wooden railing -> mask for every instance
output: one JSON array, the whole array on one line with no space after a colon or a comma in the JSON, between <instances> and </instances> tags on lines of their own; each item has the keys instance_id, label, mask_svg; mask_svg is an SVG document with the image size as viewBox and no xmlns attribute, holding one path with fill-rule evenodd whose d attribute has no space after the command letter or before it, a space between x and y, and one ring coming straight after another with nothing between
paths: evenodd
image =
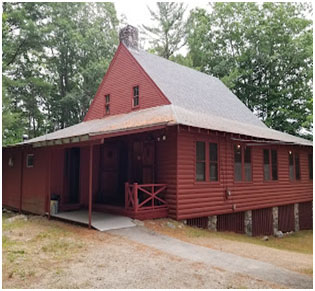
<instances>
[{"instance_id":1,"label":"wooden railing","mask_svg":"<svg viewBox=\"0 0 315 291\"><path fill-rule=\"evenodd\" d=\"M162 198L164 189L168 186L164 184L142 184L132 183L134 184L125 183L125 209L127 210L134 211L135 213L143 211L167 208L167 202Z\"/></svg>"}]
</instances>

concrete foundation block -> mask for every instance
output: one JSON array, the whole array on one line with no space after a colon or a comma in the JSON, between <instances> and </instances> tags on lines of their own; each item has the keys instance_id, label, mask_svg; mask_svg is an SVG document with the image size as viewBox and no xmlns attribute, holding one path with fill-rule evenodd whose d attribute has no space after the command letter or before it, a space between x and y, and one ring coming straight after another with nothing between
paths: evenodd
<instances>
[{"instance_id":1,"label":"concrete foundation block","mask_svg":"<svg viewBox=\"0 0 315 291\"><path fill-rule=\"evenodd\" d=\"M208 229L212 231L217 231L217 216L209 216L208 219Z\"/></svg>"},{"instance_id":2,"label":"concrete foundation block","mask_svg":"<svg viewBox=\"0 0 315 291\"><path fill-rule=\"evenodd\" d=\"M273 220L273 233L275 236L278 232L278 207L274 207L272 208Z\"/></svg>"},{"instance_id":3,"label":"concrete foundation block","mask_svg":"<svg viewBox=\"0 0 315 291\"><path fill-rule=\"evenodd\" d=\"M245 216L244 220L245 228L245 232L248 236L252 236L252 211L250 210L246 211L245 212Z\"/></svg>"},{"instance_id":4,"label":"concrete foundation block","mask_svg":"<svg viewBox=\"0 0 315 291\"><path fill-rule=\"evenodd\" d=\"M300 230L299 223L299 205L300 204L296 203L294 205L294 212L295 226L295 230L296 232Z\"/></svg>"}]
</instances>

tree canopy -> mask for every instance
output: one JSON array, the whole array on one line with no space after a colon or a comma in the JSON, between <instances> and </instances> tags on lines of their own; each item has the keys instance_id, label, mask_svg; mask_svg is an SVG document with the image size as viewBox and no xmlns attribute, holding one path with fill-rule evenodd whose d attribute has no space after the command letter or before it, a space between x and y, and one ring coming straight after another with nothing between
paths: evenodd
<instances>
[{"instance_id":1,"label":"tree canopy","mask_svg":"<svg viewBox=\"0 0 315 291\"><path fill-rule=\"evenodd\" d=\"M142 25L150 39L149 51L166 58L201 71L219 78L269 127L296 135L312 138L313 116L312 84L313 80L313 38L312 21L306 17L304 13L312 13L310 4L304 3L209 3L209 9L193 9L186 20L186 8L183 3L167 2L158 2L155 10L149 9L155 25L151 27ZM30 2L4 2L2 18L2 69L3 73L2 92L2 134L3 144L12 144L22 140L22 135L26 133L30 138L75 124L82 120L108 67L118 44L118 31L119 23L113 3L71 2L58 3ZM184 45L187 50L187 56L180 54Z\"/></svg>"},{"instance_id":2,"label":"tree canopy","mask_svg":"<svg viewBox=\"0 0 315 291\"><path fill-rule=\"evenodd\" d=\"M72 125L81 121L84 116L113 55L118 44L118 21L113 3L11 3L5 2L3 6L3 29L2 33L3 41L3 121L3 144L12 143L22 140L22 133L27 133L31 137Z\"/></svg>"},{"instance_id":3,"label":"tree canopy","mask_svg":"<svg viewBox=\"0 0 315 291\"><path fill-rule=\"evenodd\" d=\"M221 79L251 110L271 128L297 135L303 135L302 128L312 132L312 102L313 40L312 21L305 18L303 14L309 8L307 4L285 3L212 3L210 13L202 9L197 9L191 13L189 21L189 30L188 37L189 55L195 68Z\"/></svg>"}]
</instances>

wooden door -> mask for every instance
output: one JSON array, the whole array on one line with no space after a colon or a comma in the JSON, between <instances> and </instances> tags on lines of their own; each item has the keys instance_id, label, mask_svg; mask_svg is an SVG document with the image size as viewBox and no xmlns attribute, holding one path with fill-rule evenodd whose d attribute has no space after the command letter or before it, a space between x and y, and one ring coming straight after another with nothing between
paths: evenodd
<instances>
[{"instance_id":1,"label":"wooden door","mask_svg":"<svg viewBox=\"0 0 315 291\"><path fill-rule=\"evenodd\" d=\"M154 142L144 142L143 147L142 158L143 162L142 166L143 184L150 184L154 183L154 174L155 150L155 146Z\"/></svg>"},{"instance_id":2,"label":"wooden door","mask_svg":"<svg viewBox=\"0 0 315 291\"><path fill-rule=\"evenodd\" d=\"M135 182L139 184L149 184L154 183L154 175L155 153L155 146L154 142L135 141L132 145L132 162L130 179L131 184Z\"/></svg>"},{"instance_id":3,"label":"wooden door","mask_svg":"<svg viewBox=\"0 0 315 291\"><path fill-rule=\"evenodd\" d=\"M119 178L119 152L118 148L113 145L104 145L101 150L100 177L100 194L101 192L100 202L108 203L115 198L115 196L118 190L119 184L118 186Z\"/></svg>"}]
</instances>

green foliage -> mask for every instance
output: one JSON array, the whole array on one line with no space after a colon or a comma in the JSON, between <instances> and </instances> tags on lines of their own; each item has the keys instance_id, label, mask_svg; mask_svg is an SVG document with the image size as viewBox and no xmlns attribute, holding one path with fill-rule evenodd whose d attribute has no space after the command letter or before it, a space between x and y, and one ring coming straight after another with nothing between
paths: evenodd
<instances>
[{"instance_id":1,"label":"green foliage","mask_svg":"<svg viewBox=\"0 0 315 291\"><path fill-rule=\"evenodd\" d=\"M101 80L105 73L112 58L118 43L118 21L113 3L4 3L2 19L3 29L2 33L3 43L3 137L3 144L14 143L20 141L23 133L27 133L29 137L33 137L78 123L82 120L85 114Z\"/></svg>"},{"instance_id":2,"label":"green foliage","mask_svg":"<svg viewBox=\"0 0 315 291\"><path fill-rule=\"evenodd\" d=\"M186 9L183 3L169 2L157 2L157 13L149 8L152 20L156 23L156 26L150 27L143 25L144 30L147 36L149 36L151 40L150 42L152 46L151 52L156 53L164 58L168 59L185 44L186 30L186 24L183 18Z\"/></svg>"},{"instance_id":3,"label":"green foliage","mask_svg":"<svg viewBox=\"0 0 315 291\"><path fill-rule=\"evenodd\" d=\"M296 135L302 135L301 130L305 129L312 132L312 102L313 38L312 21L305 18L304 13L309 9L309 5L304 3L265 3L261 4L253 3L212 3L210 14L203 9L197 9L192 12L189 21L188 43L190 56L194 67L219 78L260 118L270 127Z\"/></svg>"}]
</instances>

